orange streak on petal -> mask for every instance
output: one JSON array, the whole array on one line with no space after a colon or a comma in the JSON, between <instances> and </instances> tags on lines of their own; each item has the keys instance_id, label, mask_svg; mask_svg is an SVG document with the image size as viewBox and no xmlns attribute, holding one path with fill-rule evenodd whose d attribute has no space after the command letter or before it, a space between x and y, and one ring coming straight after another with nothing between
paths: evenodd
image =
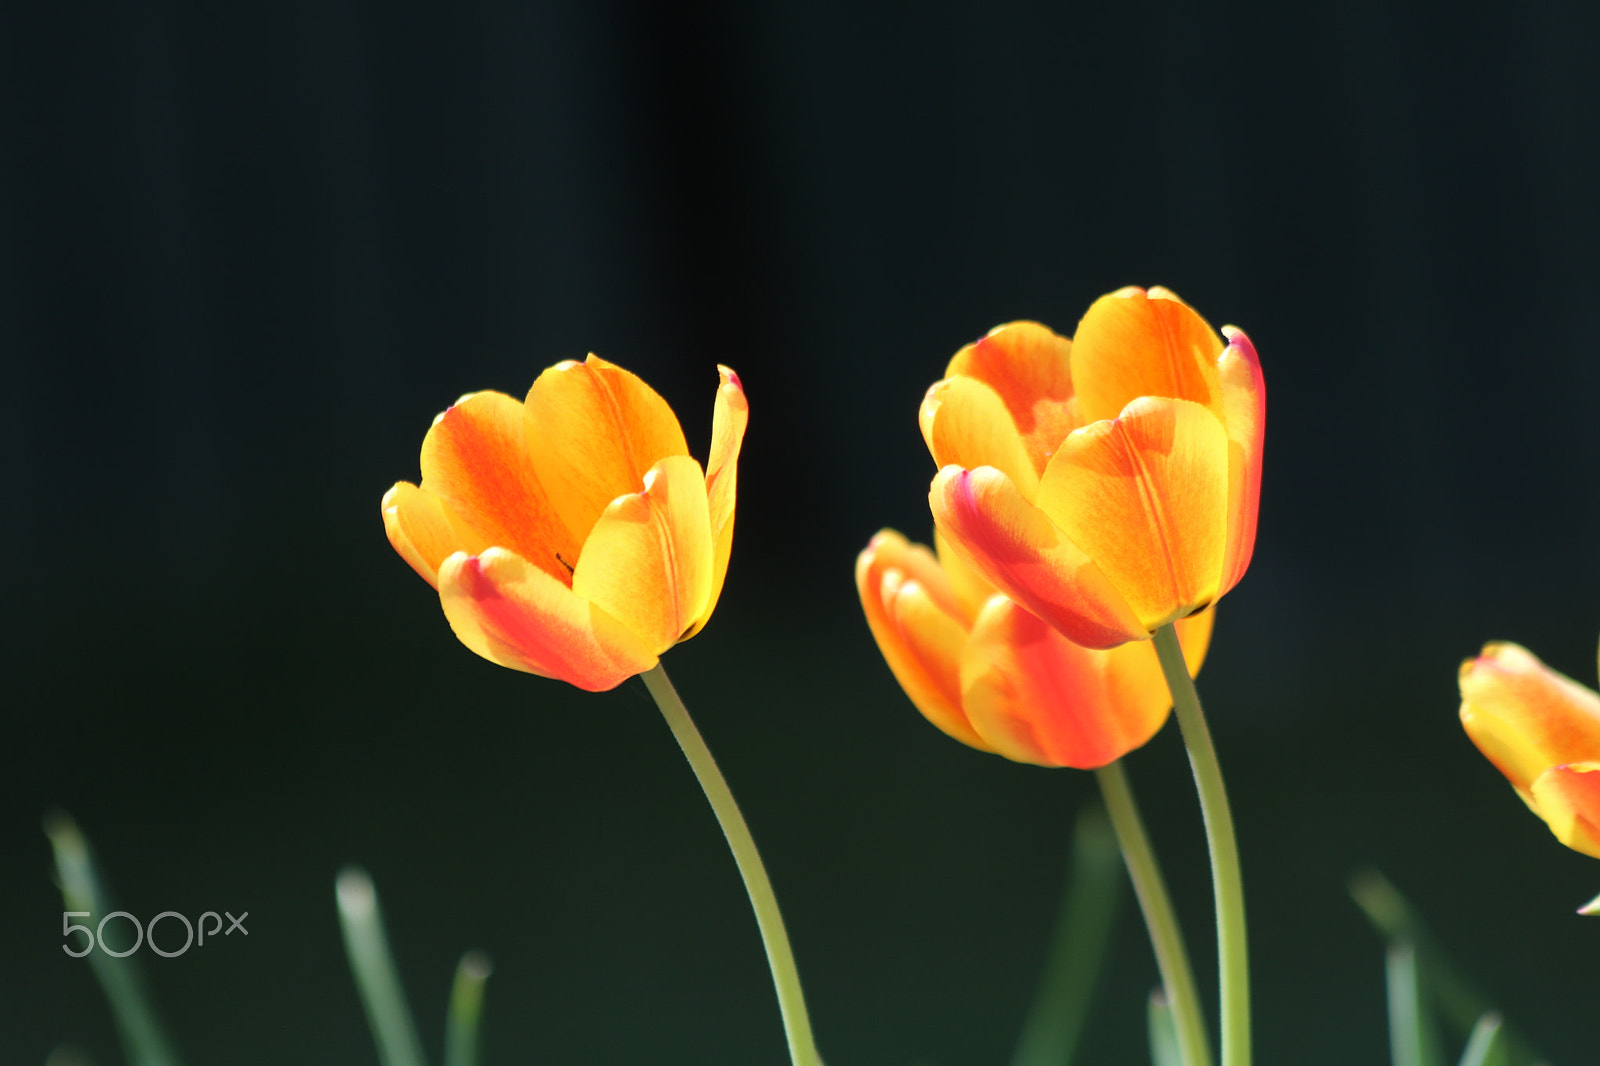
<instances>
[{"instance_id":1,"label":"orange streak on petal","mask_svg":"<svg viewBox=\"0 0 1600 1066\"><path fill-rule=\"evenodd\" d=\"M1226 546L1229 487L1228 441L1222 424L1208 409L1190 401L1146 397L1133 401L1116 420L1096 423L1072 433L1054 458L1041 483L1037 503L1062 533L1094 560L1149 632L1217 599Z\"/></svg>"},{"instance_id":2,"label":"orange streak on petal","mask_svg":"<svg viewBox=\"0 0 1600 1066\"><path fill-rule=\"evenodd\" d=\"M1063 439L1079 424L1071 374L1072 340L1060 336L1039 323L1023 321L998 326L984 338L959 350L947 366L946 378L967 377L986 383L1003 401L1037 475L1042 473L1048 460ZM938 458L940 465L999 465L994 463L966 463Z\"/></svg>"},{"instance_id":3,"label":"orange streak on petal","mask_svg":"<svg viewBox=\"0 0 1600 1066\"><path fill-rule=\"evenodd\" d=\"M514 553L500 548L491 548L474 557L460 552L445 559L438 572L442 607L455 634L471 651L503 666L569 682L588 691L609 690L627 678L655 666L656 657L640 638L597 606L582 599L567 586Z\"/></svg>"},{"instance_id":4,"label":"orange streak on petal","mask_svg":"<svg viewBox=\"0 0 1600 1066\"><path fill-rule=\"evenodd\" d=\"M961 707L959 669L961 649L967 638L966 626L946 612L914 574L938 573L938 565L924 547L909 544L900 534L886 529L875 536L856 561L856 584L868 625L892 673L917 709L934 725L953 738L983 751L993 750L974 731Z\"/></svg>"},{"instance_id":5,"label":"orange streak on petal","mask_svg":"<svg viewBox=\"0 0 1600 1066\"><path fill-rule=\"evenodd\" d=\"M687 456L670 456L657 462L644 477L644 491L615 498L594 524L573 574L573 591L596 604L641 637L656 655L679 641L704 612L712 587L713 554L705 482L698 462Z\"/></svg>"},{"instance_id":6,"label":"orange streak on petal","mask_svg":"<svg viewBox=\"0 0 1600 1066\"><path fill-rule=\"evenodd\" d=\"M748 403L738 375L728 367L718 366L721 382L716 399L706 481L711 534L714 545L712 589L703 613L685 634L684 639L697 633L709 619L720 596L731 552L736 502L737 462L748 419Z\"/></svg>"},{"instance_id":7,"label":"orange streak on petal","mask_svg":"<svg viewBox=\"0 0 1600 1066\"><path fill-rule=\"evenodd\" d=\"M935 461L940 466L955 465L971 469L983 466L995 467L1007 474L1027 498L1031 499L1037 487L1038 472L1027 452L1003 400L989 385L974 378L952 377L936 383L927 391L919 412L919 421L924 438Z\"/></svg>"},{"instance_id":8,"label":"orange streak on petal","mask_svg":"<svg viewBox=\"0 0 1600 1066\"><path fill-rule=\"evenodd\" d=\"M1055 626L1079 645L1102 648L1148 637L1148 631L1099 567L1037 508L1024 499L1012 481L998 470L984 467L971 471L951 466L939 471L930 487L930 506L940 532L962 557L985 580Z\"/></svg>"},{"instance_id":9,"label":"orange streak on petal","mask_svg":"<svg viewBox=\"0 0 1600 1066\"><path fill-rule=\"evenodd\" d=\"M1192 400L1221 414L1216 360L1223 347L1221 339L1197 313L1167 290L1156 287L1148 293L1133 287L1099 298L1080 321L1072 346L1072 377L1083 423L1115 418L1128 403L1144 395Z\"/></svg>"},{"instance_id":10,"label":"orange streak on petal","mask_svg":"<svg viewBox=\"0 0 1600 1066\"><path fill-rule=\"evenodd\" d=\"M1230 342L1218 361L1224 423L1229 439L1229 467L1228 542L1219 596L1231 590L1243 575L1252 557L1257 525L1265 418L1265 392L1264 381L1254 346L1242 330L1225 325L1223 332Z\"/></svg>"},{"instance_id":11,"label":"orange streak on petal","mask_svg":"<svg viewBox=\"0 0 1600 1066\"><path fill-rule=\"evenodd\" d=\"M1468 736L1490 762L1526 797L1534 780L1548 768L1569 763L1600 761L1600 695L1546 666L1526 649L1511 643L1489 643L1477 659L1465 661L1460 668L1461 719Z\"/></svg>"},{"instance_id":12,"label":"orange streak on petal","mask_svg":"<svg viewBox=\"0 0 1600 1066\"><path fill-rule=\"evenodd\" d=\"M637 376L591 354L586 362L567 361L546 369L530 388L525 406L527 453L557 512L580 541L615 497L640 492L644 475L660 458L688 455L688 448L675 415L665 401Z\"/></svg>"},{"instance_id":13,"label":"orange streak on petal","mask_svg":"<svg viewBox=\"0 0 1600 1066\"><path fill-rule=\"evenodd\" d=\"M1600 762L1583 762L1549 769L1533 782L1531 789L1537 811L1545 820L1556 837L1567 846L1589 856L1600 858Z\"/></svg>"},{"instance_id":14,"label":"orange streak on petal","mask_svg":"<svg viewBox=\"0 0 1600 1066\"><path fill-rule=\"evenodd\" d=\"M476 555L490 544L455 514L451 508L431 493L405 482L395 484L384 496L381 505L387 536L394 548L417 573L437 588L439 567L445 558L458 551Z\"/></svg>"},{"instance_id":15,"label":"orange streak on petal","mask_svg":"<svg viewBox=\"0 0 1600 1066\"><path fill-rule=\"evenodd\" d=\"M524 449L524 405L504 394L486 391L465 396L437 418L424 440L421 456L422 489L447 503L460 520L479 533L485 543L508 548L563 582L570 572L556 556L572 563L580 545L554 512Z\"/></svg>"}]
</instances>

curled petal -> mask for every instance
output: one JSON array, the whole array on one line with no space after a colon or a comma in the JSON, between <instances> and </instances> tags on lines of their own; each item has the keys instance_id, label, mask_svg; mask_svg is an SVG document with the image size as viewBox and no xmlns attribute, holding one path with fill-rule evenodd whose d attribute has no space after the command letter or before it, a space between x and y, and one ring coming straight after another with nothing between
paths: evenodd
<instances>
[{"instance_id":1,"label":"curled petal","mask_svg":"<svg viewBox=\"0 0 1600 1066\"><path fill-rule=\"evenodd\" d=\"M506 547L562 581L569 572L558 560L558 554L569 562L577 557L580 542L556 514L537 475L525 459L523 404L501 393L488 391L467 395L436 418L423 443L421 455L422 489L445 502L453 513L480 536L483 543Z\"/></svg>"},{"instance_id":2,"label":"curled petal","mask_svg":"<svg viewBox=\"0 0 1600 1066\"><path fill-rule=\"evenodd\" d=\"M451 554L459 552L475 555L490 546L484 538L464 522L449 506L432 494L408 483L399 482L384 495L381 505L387 535L393 547L412 568L437 589L439 565Z\"/></svg>"},{"instance_id":3,"label":"curled petal","mask_svg":"<svg viewBox=\"0 0 1600 1066\"><path fill-rule=\"evenodd\" d=\"M644 491L615 498L594 524L572 576L572 588L640 636L653 653L659 654L681 639L704 613L712 588L713 554L705 482L699 464L688 456L670 456L657 462L643 477Z\"/></svg>"},{"instance_id":4,"label":"curled petal","mask_svg":"<svg viewBox=\"0 0 1600 1066\"><path fill-rule=\"evenodd\" d=\"M900 534L888 529L877 534L857 559L856 583L868 624L891 671L918 710L945 734L983 751L993 750L976 734L961 707L959 666L962 647L967 637L966 628L941 607L919 576L941 581L937 563L925 547L908 544Z\"/></svg>"},{"instance_id":5,"label":"curled petal","mask_svg":"<svg viewBox=\"0 0 1600 1066\"><path fill-rule=\"evenodd\" d=\"M1072 377L1083 423L1115 418L1126 405L1142 395L1184 399L1206 406L1221 416L1217 360L1224 347L1220 338L1198 314L1168 290L1158 287L1148 291L1130 287L1097 299L1080 322L1072 346Z\"/></svg>"},{"instance_id":6,"label":"curled petal","mask_svg":"<svg viewBox=\"0 0 1600 1066\"><path fill-rule=\"evenodd\" d=\"M1223 332L1229 343L1217 362L1221 388L1223 420L1229 441L1229 475L1228 538L1219 596L1232 589L1247 569L1252 556L1257 524L1265 416L1265 386L1256 351L1245 333L1235 327L1225 326Z\"/></svg>"},{"instance_id":7,"label":"curled petal","mask_svg":"<svg viewBox=\"0 0 1600 1066\"><path fill-rule=\"evenodd\" d=\"M1458 675L1462 700L1460 715L1465 731L1476 746L1528 801L1533 781L1551 767L1573 763L1600 761L1600 695L1549 668L1527 650L1511 643L1486 643L1479 658L1463 662Z\"/></svg>"},{"instance_id":8,"label":"curled petal","mask_svg":"<svg viewBox=\"0 0 1600 1066\"><path fill-rule=\"evenodd\" d=\"M1223 426L1209 410L1193 402L1145 396L1132 402L1116 420L1095 423L1071 434L1053 460L1040 486L1037 504L1061 532L1097 563L1148 632L1216 600L1226 547L1229 462L1228 442Z\"/></svg>"},{"instance_id":9,"label":"curled petal","mask_svg":"<svg viewBox=\"0 0 1600 1066\"><path fill-rule=\"evenodd\" d=\"M1059 336L1041 324L1023 321L998 326L982 339L959 350L946 369L946 378L967 377L984 383L1001 398L1020 437L1036 474L1041 474L1057 446L1078 424L1070 367L1072 340ZM952 463L970 468L980 465L1001 466L993 462L966 462L934 455L940 466Z\"/></svg>"},{"instance_id":10,"label":"curled petal","mask_svg":"<svg viewBox=\"0 0 1600 1066\"><path fill-rule=\"evenodd\" d=\"M439 570L439 592L446 617L459 639L472 651L500 665L568 682L587 691L609 690L629 677L655 666L657 658L638 636L599 607L577 595L563 583L509 550L491 547L476 557L457 552L444 560Z\"/></svg>"},{"instance_id":11,"label":"curled petal","mask_svg":"<svg viewBox=\"0 0 1600 1066\"><path fill-rule=\"evenodd\" d=\"M925 441L936 463L941 466L954 465L969 468L988 466L1002 471L1017 485L1025 498L1032 498L1038 484L1038 472L1028 454L1002 398L986 383L970 377L951 377L936 383L926 393L919 414L919 421Z\"/></svg>"},{"instance_id":12,"label":"curled petal","mask_svg":"<svg viewBox=\"0 0 1600 1066\"><path fill-rule=\"evenodd\" d=\"M936 528L935 533L935 546L938 565L943 579L947 582L955 602L954 613L958 614L965 626L969 628L973 625L978 614L997 590L979 574Z\"/></svg>"},{"instance_id":13,"label":"curled petal","mask_svg":"<svg viewBox=\"0 0 1600 1066\"><path fill-rule=\"evenodd\" d=\"M718 365L721 382L716 399L706 481L711 535L714 546L712 589L703 612L684 635L684 640L697 633L709 619L720 596L731 552L736 500L737 462L748 419L748 403L738 375L727 367Z\"/></svg>"},{"instance_id":14,"label":"curled petal","mask_svg":"<svg viewBox=\"0 0 1600 1066\"><path fill-rule=\"evenodd\" d=\"M1071 640L1086 647L1101 648L1148 637L1148 630L1098 565L1019 492L1013 482L1000 471L984 467L971 471L948 465L937 474L930 489L930 504L938 529L951 545L986 581L1062 631Z\"/></svg>"},{"instance_id":15,"label":"curled petal","mask_svg":"<svg viewBox=\"0 0 1600 1066\"><path fill-rule=\"evenodd\" d=\"M1592 857L1600 858L1600 762L1586 762L1550 768L1533 781L1531 788L1535 809L1547 823L1555 836L1568 847Z\"/></svg>"},{"instance_id":16,"label":"curled petal","mask_svg":"<svg viewBox=\"0 0 1600 1066\"><path fill-rule=\"evenodd\" d=\"M675 415L663 399L635 375L591 354L585 362L567 361L546 369L530 388L525 406L527 462L537 472L555 509L578 540L582 540L607 506L617 497L639 492L645 474L662 457L688 455L687 445Z\"/></svg>"}]
</instances>

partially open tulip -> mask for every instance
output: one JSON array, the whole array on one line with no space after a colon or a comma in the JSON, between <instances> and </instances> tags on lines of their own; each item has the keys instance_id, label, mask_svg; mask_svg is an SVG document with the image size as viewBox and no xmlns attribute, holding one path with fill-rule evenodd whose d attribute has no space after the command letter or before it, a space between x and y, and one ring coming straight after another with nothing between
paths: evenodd
<instances>
[{"instance_id":1,"label":"partially open tulip","mask_svg":"<svg viewBox=\"0 0 1600 1066\"><path fill-rule=\"evenodd\" d=\"M1562 844L1588 855L1600 858L1600 695L1551 669L1524 648L1511 643L1489 643L1478 658L1465 661L1460 669L1461 719L1469 738L1508 780L1531 809L1545 821Z\"/></svg>"},{"instance_id":2,"label":"partially open tulip","mask_svg":"<svg viewBox=\"0 0 1600 1066\"><path fill-rule=\"evenodd\" d=\"M1158 628L1210 605L1238 583L1250 560L1255 536L1264 426L1264 386L1256 352L1243 331L1224 326L1225 343L1197 313L1165 289L1126 288L1095 301L1070 341L1031 321L1007 324L959 351L924 400L919 421L938 470L929 498L938 529L985 580L1080 644L1100 649L1147 638Z\"/></svg>"},{"instance_id":3,"label":"partially open tulip","mask_svg":"<svg viewBox=\"0 0 1600 1066\"><path fill-rule=\"evenodd\" d=\"M1163 724L1172 704L1154 647L1148 641L1100 651L1081 647L988 585L940 540L938 555L889 529L876 535L857 559L856 581L868 623L889 666L916 707L936 726L962 743L1021 762L1088 769L1106 765L1148 741ZM1178 622L1178 633L1192 676L1202 663L1213 627L1211 610Z\"/></svg>"},{"instance_id":4,"label":"partially open tulip","mask_svg":"<svg viewBox=\"0 0 1600 1066\"><path fill-rule=\"evenodd\" d=\"M523 402L493 391L469 394L436 418L422 445L420 485L398 482L382 499L387 536L400 555L439 592L445 614L456 635L474 652L501 665L569 682L588 691L606 690L655 665L659 654L705 625L720 594L730 553L736 493L736 464L749 411L738 375L721 366L707 471L690 456L678 420L666 402L638 377L591 354L585 362L565 361L542 372Z\"/></svg>"}]
</instances>

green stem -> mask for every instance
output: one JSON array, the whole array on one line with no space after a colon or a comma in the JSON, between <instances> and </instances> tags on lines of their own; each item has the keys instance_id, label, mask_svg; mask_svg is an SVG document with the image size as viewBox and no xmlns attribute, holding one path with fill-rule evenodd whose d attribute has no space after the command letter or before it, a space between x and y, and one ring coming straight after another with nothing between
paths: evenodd
<instances>
[{"instance_id":1,"label":"green stem","mask_svg":"<svg viewBox=\"0 0 1600 1066\"><path fill-rule=\"evenodd\" d=\"M1174 627L1169 624L1157 631L1153 640L1174 704L1174 708L1189 755L1205 825L1213 875L1221 992L1221 1066L1249 1066L1251 1059L1249 972L1242 876L1233 821L1219 763L1206 721Z\"/></svg>"},{"instance_id":2,"label":"green stem","mask_svg":"<svg viewBox=\"0 0 1600 1066\"><path fill-rule=\"evenodd\" d=\"M1095 771L1148 929L1175 1028L1181 1063L1185 1066L1212 1066L1211 1050L1194 976L1171 901L1120 760Z\"/></svg>"},{"instance_id":3,"label":"green stem","mask_svg":"<svg viewBox=\"0 0 1600 1066\"><path fill-rule=\"evenodd\" d=\"M784 1024L792 1066L821 1066L812 1032L795 962L772 887L748 828L718 766L660 663L641 676L695 773L727 839L753 907L768 960Z\"/></svg>"}]
</instances>

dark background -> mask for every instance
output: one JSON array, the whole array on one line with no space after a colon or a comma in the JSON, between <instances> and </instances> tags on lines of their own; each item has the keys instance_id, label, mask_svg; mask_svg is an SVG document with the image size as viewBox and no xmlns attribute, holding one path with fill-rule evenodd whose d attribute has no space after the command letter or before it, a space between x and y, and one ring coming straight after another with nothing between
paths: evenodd
<instances>
[{"instance_id":1,"label":"dark background","mask_svg":"<svg viewBox=\"0 0 1600 1066\"><path fill-rule=\"evenodd\" d=\"M718 361L739 370L752 403L730 580L711 626L665 659L746 810L783 900L822 1049L833 1066L1004 1062L1041 963L1076 807L1094 793L1090 775L1016 766L947 741L911 709L872 645L850 582L854 554L882 524L926 539L929 461L915 425L919 398L957 348L999 322L1030 316L1069 333L1092 298L1125 284L1168 284L1214 322L1246 327L1261 351L1270 397L1260 536L1252 571L1224 604L1202 686L1234 799L1247 875L1261 1063L1384 1061L1383 950L1345 894L1346 875L1373 862L1414 899L1467 971L1559 1065L1592 1061L1600 927L1571 913L1600 887L1600 865L1559 846L1460 733L1454 669L1487 638L1516 639L1591 685L1600 620L1597 267L1596 6L1540 0L1512 5L1166 3L546 3L418 8L326 2L10 6L0 16L0 289L4 734L0 756L0 1042L6 1062L37 1063L61 1040L119 1062L107 1010L84 962L63 956L42 813L59 804L81 821L131 912L249 910L248 931L171 960L140 953L189 1064L375 1061L336 930L333 874L355 860L375 875L425 1042L438 1048L450 971L463 948L490 951L485 1063L780 1063L783 1039L754 924L712 816L639 681L600 696L490 666L452 639L434 595L385 544L377 500L392 481L417 478L417 448L433 414L466 390L524 391L543 366L593 350L641 374L671 401L703 459ZM1194 794L1173 727L1128 760L1213 1003L1209 884ZM1155 967L1130 905L1088 1039L1092 1062L1146 1062L1142 1003Z\"/></svg>"}]
</instances>

